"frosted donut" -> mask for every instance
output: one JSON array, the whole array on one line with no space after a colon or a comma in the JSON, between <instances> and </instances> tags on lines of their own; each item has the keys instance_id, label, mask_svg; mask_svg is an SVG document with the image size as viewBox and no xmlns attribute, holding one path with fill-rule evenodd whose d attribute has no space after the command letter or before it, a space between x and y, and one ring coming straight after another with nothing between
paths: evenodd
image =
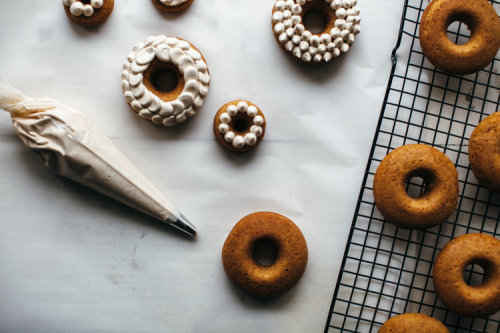
<instances>
[{"instance_id":1,"label":"frosted donut","mask_svg":"<svg viewBox=\"0 0 500 333\"><path fill-rule=\"evenodd\" d=\"M439 321L435 319L424 314L416 313L405 313L393 317L386 321L377 333L421 333L425 332L440 333L449 333L449 330Z\"/></svg>"},{"instance_id":2,"label":"frosted donut","mask_svg":"<svg viewBox=\"0 0 500 333\"><path fill-rule=\"evenodd\" d=\"M214 118L214 133L219 143L229 150L239 152L245 152L254 149L262 140L264 136L266 125L264 115L256 105L250 102L241 100L235 100L224 105L219 109Z\"/></svg>"},{"instance_id":3,"label":"frosted donut","mask_svg":"<svg viewBox=\"0 0 500 333\"><path fill-rule=\"evenodd\" d=\"M63 0L63 6L68 17L76 23L86 26L93 26L101 24L109 17L113 10L114 6L114 0Z\"/></svg>"},{"instance_id":4,"label":"frosted donut","mask_svg":"<svg viewBox=\"0 0 500 333\"><path fill-rule=\"evenodd\" d=\"M327 62L347 52L355 40L356 35L361 31L360 24L360 10L356 5L358 0L277 0L274 6L272 14L272 26L274 35L279 44L290 54L306 63L316 63ZM305 28L303 24L303 16L312 11L316 11L322 14L326 20L325 30L319 33L313 33Z\"/></svg>"},{"instance_id":5,"label":"frosted donut","mask_svg":"<svg viewBox=\"0 0 500 333\"><path fill-rule=\"evenodd\" d=\"M495 112L482 120L472 133L470 138L468 151L471 168L479 183L494 192L500 192L500 112Z\"/></svg>"},{"instance_id":6,"label":"frosted donut","mask_svg":"<svg viewBox=\"0 0 500 333\"><path fill-rule=\"evenodd\" d=\"M301 278L305 269L308 258L307 244L299 228L289 219L279 214L270 212L258 212L249 215L240 220L234 227L225 241L222 252L222 260L224 269L229 278L242 289L252 295L260 297L274 297L292 288ZM254 259L253 254L259 243L269 244L276 249L276 259L269 266L261 265Z\"/></svg>"},{"instance_id":7,"label":"frosted donut","mask_svg":"<svg viewBox=\"0 0 500 333\"><path fill-rule=\"evenodd\" d=\"M500 241L496 238L489 235L476 233L458 236L447 243L439 253L434 263L433 274L434 285L438 296L449 309L463 316L480 317L494 313L500 310ZM464 279L463 272L469 264L477 264L484 269L484 279L479 285L473 286L467 284Z\"/></svg>"},{"instance_id":8,"label":"frosted donut","mask_svg":"<svg viewBox=\"0 0 500 333\"><path fill-rule=\"evenodd\" d=\"M373 193L376 206L387 221L396 225L407 228L424 229L439 224L448 218L453 212L457 204L458 196L458 174L454 165L447 156L438 150L430 146L422 144L411 144L397 148L386 156L379 165L374 176ZM406 191L406 181L413 177L422 177L425 183L425 191L422 196L415 198L411 197Z\"/></svg>"},{"instance_id":9,"label":"frosted donut","mask_svg":"<svg viewBox=\"0 0 500 333\"><path fill-rule=\"evenodd\" d=\"M122 70L122 89L126 100L132 109L142 117L155 123L170 126L184 122L188 117L193 117L202 105L207 94L210 81L210 77L207 65L201 53L190 43L179 38L160 35L149 37L143 42L136 45L128 56ZM156 83L160 75L166 73L175 75L176 83L172 90L164 91Z\"/></svg>"},{"instance_id":10,"label":"frosted donut","mask_svg":"<svg viewBox=\"0 0 500 333\"><path fill-rule=\"evenodd\" d=\"M433 65L447 72L455 74L469 74L477 72L488 65L495 57L500 46L500 20L493 6L486 0L465 1L461 0L433 0L426 8L423 14L420 25L420 43L424 54ZM447 31L448 26L455 21L459 21L465 23L472 33L470 39L466 44L457 45L448 38Z\"/></svg>"},{"instance_id":11,"label":"frosted donut","mask_svg":"<svg viewBox=\"0 0 500 333\"><path fill-rule=\"evenodd\" d=\"M193 0L152 0L152 1L156 8L165 12L173 13L174 12L179 12L187 8L192 4Z\"/></svg>"}]
</instances>

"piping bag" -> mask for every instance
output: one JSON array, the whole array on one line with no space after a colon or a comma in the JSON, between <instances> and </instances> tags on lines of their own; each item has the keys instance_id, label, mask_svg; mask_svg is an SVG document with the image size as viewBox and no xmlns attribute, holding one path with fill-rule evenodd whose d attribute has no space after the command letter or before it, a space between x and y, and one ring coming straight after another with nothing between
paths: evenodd
<instances>
[{"instance_id":1,"label":"piping bag","mask_svg":"<svg viewBox=\"0 0 500 333\"><path fill-rule=\"evenodd\" d=\"M196 235L196 229L152 183L132 164L111 140L82 113L54 100L43 98L31 98L26 96L18 90L9 86L0 85L0 107L11 114L14 129L25 145L39 157L45 166L58 174L95 190L172 226L192 236Z\"/></svg>"}]
</instances>

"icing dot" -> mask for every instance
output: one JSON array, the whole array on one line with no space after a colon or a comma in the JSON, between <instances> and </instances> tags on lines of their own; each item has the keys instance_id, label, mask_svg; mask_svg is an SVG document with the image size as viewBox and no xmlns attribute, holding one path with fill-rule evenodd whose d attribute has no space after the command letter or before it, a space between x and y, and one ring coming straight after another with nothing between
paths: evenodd
<instances>
[{"instance_id":1,"label":"icing dot","mask_svg":"<svg viewBox=\"0 0 500 333\"><path fill-rule=\"evenodd\" d=\"M292 15L292 14L290 10L285 10L283 13L283 17L286 21L286 19L290 19Z\"/></svg>"},{"instance_id":2,"label":"icing dot","mask_svg":"<svg viewBox=\"0 0 500 333\"><path fill-rule=\"evenodd\" d=\"M74 1L75 0L63 0L63 2L64 6L65 6L69 7Z\"/></svg>"},{"instance_id":3,"label":"icing dot","mask_svg":"<svg viewBox=\"0 0 500 333\"><path fill-rule=\"evenodd\" d=\"M344 29L346 25L346 21L343 19L337 19L335 22L335 27L339 28L340 30Z\"/></svg>"},{"instance_id":4,"label":"icing dot","mask_svg":"<svg viewBox=\"0 0 500 333\"><path fill-rule=\"evenodd\" d=\"M299 35L303 35L302 34L305 30L305 29L304 25L300 24L297 24L294 28L295 33Z\"/></svg>"},{"instance_id":5,"label":"icing dot","mask_svg":"<svg viewBox=\"0 0 500 333\"><path fill-rule=\"evenodd\" d=\"M357 24L353 26L353 30L352 30L354 34L359 34L361 32L361 28L359 24Z\"/></svg>"},{"instance_id":6,"label":"icing dot","mask_svg":"<svg viewBox=\"0 0 500 333\"><path fill-rule=\"evenodd\" d=\"M288 19L283 22L285 29L290 28L291 28L293 24L291 19Z\"/></svg>"},{"instance_id":7,"label":"icing dot","mask_svg":"<svg viewBox=\"0 0 500 333\"><path fill-rule=\"evenodd\" d=\"M302 35L302 40L307 41L309 41L312 35L312 33L310 31L306 30L302 33L301 37Z\"/></svg>"},{"instance_id":8,"label":"icing dot","mask_svg":"<svg viewBox=\"0 0 500 333\"><path fill-rule=\"evenodd\" d=\"M280 34L278 38L279 42L281 43L285 43L289 40L288 39L287 33L284 32Z\"/></svg>"},{"instance_id":9,"label":"icing dot","mask_svg":"<svg viewBox=\"0 0 500 333\"><path fill-rule=\"evenodd\" d=\"M285 45L285 49L288 51L292 51L293 47L294 46L292 41L288 41Z\"/></svg>"},{"instance_id":10,"label":"icing dot","mask_svg":"<svg viewBox=\"0 0 500 333\"><path fill-rule=\"evenodd\" d=\"M245 140L243 136L237 135L232 142L233 147L237 148L241 148L244 147L245 143Z\"/></svg>"},{"instance_id":11,"label":"icing dot","mask_svg":"<svg viewBox=\"0 0 500 333\"><path fill-rule=\"evenodd\" d=\"M281 11L283 11L285 8L285 2L281 0L280 0L276 2L275 6L276 10Z\"/></svg>"},{"instance_id":12,"label":"icing dot","mask_svg":"<svg viewBox=\"0 0 500 333\"><path fill-rule=\"evenodd\" d=\"M242 101L240 101L237 105L237 111L241 113L246 113L248 110L248 104Z\"/></svg>"},{"instance_id":13,"label":"icing dot","mask_svg":"<svg viewBox=\"0 0 500 333\"><path fill-rule=\"evenodd\" d=\"M294 30L293 28L289 28L286 30L286 34L288 38L292 38L294 35Z\"/></svg>"},{"instance_id":14,"label":"icing dot","mask_svg":"<svg viewBox=\"0 0 500 333\"><path fill-rule=\"evenodd\" d=\"M292 7L294 3L294 1L292 0L286 0L285 3L285 9L286 9L290 10Z\"/></svg>"},{"instance_id":15,"label":"icing dot","mask_svg":"<svg viewBox=\"0 0 500 333\"><path fill-rule=\"evenodd\" d=\"M301 41L299 45L300 50L302 51L306 51L309 47L309 43L306 41Z\"/></svg>"},{"instance_id":16,"label":"icing dot","mask_svg":"<svg viewBox=\"0 0 500 333\"><path fill-rule=\"evenodd\" d=\"M235 133L231 131L227 132L224 136L224 139L228 142L232 142L235 138Z\"/></svg>"},{"instance_id":17,"label":"icing dot","mask_svg":"<svg viewBox=\"0 0 500 333\"><path fill-rule=\"evenodd\" d=\"M247 133L244 137L244 141L246 145L253 146L257 142L257 138L255 134L251 133Z\"/></svg>"},{"instance_id":18,"label":"icing dot","mask_svg":"<svg viewBox=\"0 0 500 333\"><path fill-rule=\"evenodd\" d=\"M320 38L316 35L313 35L310 40L310 44L315 47L317 47L318 46L320 42Z\"/></svg>"},{"instance_id":19,"label":"icing dot","mask_svg":"<svg viewBox=\"0 0 500 333\"><path fill-rule=\"evenodd\" d=\"M317 54L317 48L313 46L309 47L309 50L308 50L311 55L313 56Z\"/></svg>"},{"instance_id":20,"label":"icing dot","mask_svg":"<svg viewBox=\"0 0 500 333\"><path fill-rule=\"evenodd\" d=\"M231 121L231 116L227 113L225 112L220 115L220 118L219 118L222 123L229 124Z\"/></svg>"},{"instance_id":21,"label":"icing dot","mask_svg":"<svg viewBox=\"0 0 500 333\"><path fill-rule=\"evenodd\" d=\"M274 22L279 22L283 21L283 13L281 11L277 11L273 14L272 18Z\"/></svg>"},{"instance_id":22,"label":"icing dot","mask_svg":"<svg viewBox=\"0 0 500 333\"><path fill-rule=\"evenodd\" d=\"M94 8L90 5L84 5L82 11L83 11L83 15L87 17L89 17L93 15L94 13Z\"/></svg>"},{"instance_id":23,"label":"icing dot","mask_svg":"<svg viewBox=\"0 0 500 333\"><path fill-rule=\"evenodd\" d=\"M335 16L339 19L343 19L347 16L347 12L346 9L341 7L342 8L337 9L335 12Z\"/></svg>"},{"instance_id":24,"label":"icing dot","mask_svg":"<svg viewBox=\"0 0 500 333\"><path fill-rule=\"evenodd\" d=\"M301 48L297 46L297 47L294 48L292 52L294 56L298 57L296 58L301 58L302 52L300 49Z\"/></svg>"},{"instance_id":25,"label":"icing dot","mask_svg":"<svg viewBox=\"0 0 500 333\"><path fill-rule=\"evenodd\" d=\"M298 15L294 15L293 17L292 15L291 21L293 26L294 26L301 23L301 17Z\"/></svg>"},{"instance_id":26,"label":"icing dot","mask_svg":"<svg viewBox=\"0 0 500 333\"><path fill-rule=\"evenodd\" d=\"M253 123L258 126L259 126L263 125L264 121L264 118L262 116L258 115L257 116L253 118Z\"/></svg>"},{"instance_id":27,"label":"icing dot","mask_svg":"<svg viewBox=\"0 0 500 333\"><path fill-rule=\"evenodd\" d=\"M344 53L346 53L349 49L349 44L345 43L341 45L340 50Z\"/></svg>"},{"instance_id":28,"label":"icing dot","mask_svg":"<svg viewBox=\"0 0 500 333\"><path fill-rule=\"evenodd\" d=\"M331 3L330 7L334 10L335 10L339 9L342 5L342 1L340 0L333 0Z\"/></svg>"},{"instance_id":29,"label":"icing dot","mask_svg":"<svg viewBox=\"0 0 500 333\"><path fill-rule=\"evenodd\" d=\"M331 38L335 39L336 38L340 37L341 33L341 30L339 28L335 27L331 29L330 34Z\"/></svg>"},{"instance_id":30,"label":"icing dot","mask_svg":"<svg viewBox=\"0 0 500 333\"><path fill-rule=\"evenodd\" d=\"M70 7L70 13L73 15L78 16L82 15L83 11L83 4L80 2L74 2Z\"/></svg>"},{"instance_id":31,"label":"icing dot","mask_svg":"<svg viewBox=\"0 0 500 333\"><path fill-rule=\"evenodd\" d=\"M229 125L224 123L223 123L219 125L219 129L218 127L220 133L225 134L229 131Z\"/></svg>"},{"instance_id":32,"label":"icing dot","mask_svg":"<svg viewBox=\"0 0 500 333\"><path fill-rule=\"evenodd\" d=\"M252 125L250 129L250 132L257 136L258 138L261 134L262 136L263 130L261 126L253 125Z\"/></svg>"},{"instance_id":33,"label":"icing dot","mask_svg":"<svg viewBox=\"0 0 500 333\"><path fill-rule=\"evenodd\" d=\"M313 60L317 63L321 62L323 58L320 54L316 54L313 58Z\"/></svg>"},{"instance_id":34,"label":"icing dot","mask_svg":"<svg viewBox=\"0 0 500 333\"><path fill-rule=\"evenodd\" d=\"M227 108L227 112L230 116L234 116L238 113L237 108L235 105L229 105Z\"/></svg>"},{"instance_id":35,"label":"icing dot","mask_svg":"<svg viewBox=\"0 0 500 333\"><path fill-rule=\"evenodd\" d=\"M322 34L320 37L320 41L321 43L326 45L330 43L331 41L331 36L328 34Z\"/></svg>"},{"instance_id":36,"label":"icing dot","mask_svg":"<svg viewBox=\"0 0 500 333\"><path fill-rule=\"evenodd\" d=\"M296 0L297 2L297 4L302 5L304 5L306 2L306 0Z\"/></svg>"},{"instance_id":37,"label":"icing dot","mask_svg":"<svg viewBox=\"0 0 500 333\"><path fill-rule=\"evenodd\" d=\"M341 33L341 38L344 40L346 40L348 35L350 34L350 31L348 30L342 30Z\"/></svg>"},{"instance_id":38,"label":"icing dot","mask_svg":"<svg viewBox=\"0 0 500 333\"><path fill-rule=\"evenodd\" d=\"M292 38L292 42L296 45L300 43L301 41L301 37L298 35L294 35Z\"/></svg>"},{"instance_id":39,"label":"icing dot","mask_svg":"<svg viewBox=\"0 0 500 333\"><path fill-rule=\"evenodd\" d=\"M326 62L330 61L332 58L332 53L327 51L327 53L326 51L324 55L323 53L323 57Z\"/></svg>"},{"instance_id":40,"label":"icing dot","mask_svg":"<svg viewBox=\"0 0 500 333\"><path fill-rule=\"evenodd\" d=\"M248 107L247 114L250 117L255 117L258 113L258 109L254 106L252 105Z\"/></svg>"},{"instance_id":41,"label":"icing dot","mask_svg":"<svg viewBox=\"0 0 500 333\"><path fill-rule=\"evenodd\" d=\"M274 31L276 34L280 34L285 31L285 25L282 23L277 23L274 27Z\"/></svg>"},{"instance_id":42,"label":"icing dot","mask_svg":"<svg viewBox=\"0 0 500 333\"><path fill-rule=\"evenodd\" d=\"M302 9L301 5L297 4L296 4L292 6L291 12L295 15L300 15L302 13Z\"/></svg>"},{"instance_id":43,"label":"icing dot","mask_svg":"<svg viewBox=\"0 0 500 333\"><path fill-rule=\"evenodd\" d=\"M101 8L103 5L103 0L91 0L91 3L92 7L97 8Z\"/></svg>"},{"instance_id":44,"label":"icing dot","mask_svg":"<svg viewBox=\"0 0 500 333\"><path fill-rule=\"evenodd\" d=\"M332 53L332 55L335 59L336 58L340 56L340 50L339 48L335 48Z\"/></svg>"},{"instance_id":45,"label":"icing dot","mask_svg":"<svg viewBox=\"0 0 500 333\"><path fill-rule=\"evenodd\" d=\"M311 54L308 52L304 52L301 58L301 59L306 62L310 62L312 58Z\"/></svg>"},{"instance_id":46,"label":"icing dot","mask_svg":"<svg viewBox=\"0 0 500 333\"><path fill-rule=\"evenodd\" d=\"M326 51L326 45L322 44L321 43L318 47L318 53L320 54L324 54Z\"/></svg>"},{"instance_id":47,"label":"icing dot","mask_svg":"<svg viewBox=\"0 0 500 333\"><path fill-rule=\"evenodd\" d=\"M348 35L347 43L348 45L352 45L354 43L355 39L355 35L351 33L351 34Z\"/></svg>"}]
</instances>

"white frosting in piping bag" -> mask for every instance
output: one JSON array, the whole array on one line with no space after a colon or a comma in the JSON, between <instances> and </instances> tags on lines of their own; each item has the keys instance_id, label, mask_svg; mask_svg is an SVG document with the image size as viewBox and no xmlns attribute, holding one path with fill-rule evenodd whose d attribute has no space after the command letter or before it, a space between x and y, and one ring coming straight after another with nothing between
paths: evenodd
<instances>
[{"instance_id":1,"label":"white frosting in piping bag","mask_svg":"<svg viewBox=\"0 0 500 333\"><path fill-rule=\"evenodd\" d=\"M85 4L83 1L79 0L62 0L64 6L69 7L70 7L70 13L75 16L79 16L83 15L87 17L89 17L93 15L95 11L93 10L99 8L103 7L103 1L105 0L91 0L89 4Z\"/></svg>"},{"instance_id":2,"label":"white frosting in piping bag","mask_svg":"<svg viewBox=\"0 0 500 333\"><path fill-rule=\"evenodd\" d=\"M278 0L275 4L272 19L274 32L278 37L278 41L285 46L285 49L290 52L296 57L306 62L327 62L347 52L352 44L354 43L355 37L361 31L359 14L360 10L356 5L358 0ZM320 35L315 35L305 29L301 19L302 7L305 3L311 1L325 1L336 16L335 27L328 33L324 33Z\"/></svg>"},{"instance_id":3,"label":"white frosting in piping bag","mask_svg":"<svg viewBox=\"0 0 500 333\"><path fill-rule=\"evenodd\" d=\"M156 123L171 126L183 122L189 117L193 117L202 105L207 94L210 81L210 77L207 66L200 53L187 42L177 38L160 35L149 37L143 42L136 45L128 56L122 70L122 87L125 98L134 110L142 117L151 120ZM170 63L177 67L184 78L185 84L181 94L173 101L163 101L149 90L143 83L143 74L155 58L161 61Z\"/></svg>"}]
</instances>

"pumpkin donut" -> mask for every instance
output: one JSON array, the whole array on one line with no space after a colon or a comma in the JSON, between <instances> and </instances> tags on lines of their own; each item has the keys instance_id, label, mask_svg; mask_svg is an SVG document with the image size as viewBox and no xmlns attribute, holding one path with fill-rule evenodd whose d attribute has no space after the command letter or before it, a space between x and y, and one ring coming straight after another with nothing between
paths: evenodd
<instances>
[{"instance_id":1,"label":"pumpkin donut","mask_svg":"<svg viewBox=\"0 0 500 333\"><path fill-rule=\"evenodd\" d=\"M327 62L347 52L355 40L356 35L361 31L360 24L359 9L356 5L358 0L277 0L273 8L272 17L272 26L274 35L278 43L289 53L300 60L307 63L321 63ZM319 33L314 33L306 29L303 23L303 19L309 12L319 12L325 19L326 23L324 29Z\"/></svg>"},{"instance_id":2,"label":"pumpkin donut","mask_svg":"<svg viewBox=\"0 0 500 333\"><path fill-rule=\"evenodd\" d=\"M152 0L153 3L155 7L162 11L170 13L179 12L184 10L190 6L192 4L193 0Z\"/></svg>"},{"instance_id":3,"label":"pumpkin donut","mask_svg":"<svg viewBox=\"0 0 500 333\"><path fill-rule=\"evenodd\" d=\"M445 71L454 74L469 74L477 72L488 65L495 57L500 46L500 20L495 10L487 0L433 0L427 6L423 14L420 25L420 42L423 52L432 64ZM456 20L465 23L471 32L470 40L465 44L461 45L456 44L449 39L447 33L447 27Z\"/></svg>"},{"instance_id":4,"label":"pumpkin donut","mask_svg":"<svg viewBox=\"0 0 500 333\"><path fill-rule=\"evenodd\" d=\"M500 112L495 112L482 120L472 133L469 142L469 159L471 168L479 183L494 192L500 192Z\"/></svg>"},{"instance_id":5,"label":"pumpkin donut","mask_svg":"<svg viewBox=\"0 0 500 333\"><path fill-rule=\"evenodd\" d=\"M377 169L374 177L373 192L376 205L386 220L396 225L407 228L424 229L440 223L447 219L452 213L457 205L458 195L458 174L452 162L441 152L430 146L422 144L411 144L397 148L384 158ZM406 182L413 177L422 177L426 187L423 196L416 198L410 197L405 190Z\"/></svg>"},{"instance_id":6,"label":"pumpkin donut","mask_svg":"<svg viewBox=\"0 0 500 333\"><path fill-rule=\"evenodd\" d=\"M95 26L104 22L112 13L114 6L114 0L62 0L64 9L68 17L75 22L84 26Z\"/></svg>"},{"instance_id":7,"label":"pumpkin donut","mask_svg":"<svg viewBox=\"0 0 500 333\"><path fill-rule=\"evenodd\" d=\"M438 296L449 309L463 316L480 317L494 313L500 310L500 241L494 237L484 234L466 234L457 237L448 242L438 255L434 263L433 273L434 285ZM484 277L482 283L476 286L467 285L463 277L464 270L468 264L479 264L484 270Z\"/></svg>"},{"instance_id":8,"label":"pumpkin donut","mask_svg":"<svg viewBox=\"0 0 500 333\"><path fill-rule=\"evenodd\" d=\"M307 244L299 228L289 219L279 214L270 212L257 212L246 216L237 223L228 236L224 244L222 252L222 260L224 269L229 278L239 287L250 294L259 297L274 297L292 288L300 279L305 269L308 257ZM260 265L253 257L254 249L260 243L268 244L276 249L276 258L270 266Z\"/></svg>"},{"instance_id":9,"label":"pumpkin donut","mask_svg":"<svg viewBox=\"0 0 500 333\"><path fill-rule=\"evenodd\" d=\"M250 102L242 100L235 100L224 105L219 109L214 118L214 133L219 143L226 148L232 151L239 152L245 152L254 149L262 140L264 136L266 125L264 115L256 105Z\"/></svg>"},{"instance_id":10,"label":"pumpkin donut","mask_svg":"<svg viewBox=\"0 0 500 333\"><path fill-rule=\"evenodd\" d=\"M439 321L433 318L423 314L417 313L405 313L393 317L388 320L384 324L377 333L430 333L428 332L437 333L449 333L449 330Z\"/></svg>"},{"instance_id":11,"label":"pumpkin donut","mask_svg":"<svg viewBox=\"0 0 500 333\"><path fill-rule=\"evenodd\" d=\"M143 42L136 45L128 56L122 70L122 89L126 100L132 109L142 117L156 123L171 126L184 122L188 117L193 117L202 105L207 94L210 81L210 77L207 65L201 53L190 43L179 38L160 35L149 37ZM175 88L164 90L158 83L164 73L175 76Z\"/></svg>"}]
</instances>

